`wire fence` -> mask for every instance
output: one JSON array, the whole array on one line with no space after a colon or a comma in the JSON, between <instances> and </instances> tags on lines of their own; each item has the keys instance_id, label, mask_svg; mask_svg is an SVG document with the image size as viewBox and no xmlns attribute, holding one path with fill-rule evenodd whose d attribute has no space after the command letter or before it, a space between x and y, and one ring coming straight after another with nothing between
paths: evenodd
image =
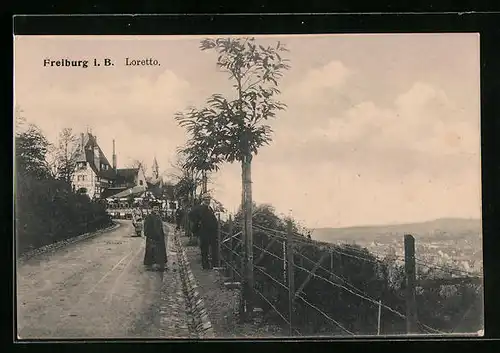
<instances>
[{"instance_id":1,"label":"wire fence","mask_svg":"<svg viewBox=\"0 0 500 353\"><path fill-rule=\"evenodd\" d=\"M382 260L365 249L350 246L342 247L309 239L297 233L278 230L253 224L253 270L254 276L250 291L244 300L261 307L267 315L274 316L288 326L290 335L331 333L348 336L360 334L401 334L408 333L408 298L405 298L404 292L391 289L386 278L377 278L377 271L384 267ZM243 224L231 221L220 227L219 248L221 264L226 270L227 276L234 282L239 282L244 288L249 281L246 269L245 246L242 234ZM444 334L456 331L457 327L442 329L434 317L427 315L420 315L411 333ZM467 273L468 277L441 279L437 281L439 286L446 285L448 280L453 280L453 284L482 286L482 278ZM467 313L456 313L456 321L462 323L472 310L470 305L462 305ZM451 274L466 273L465 271L442 268ZM425 312L425 303L420 303L420 313ZM367 274L375 279L367 282ZM401 282L405 287L404 277Z\"/></svg>"}]
</instances>

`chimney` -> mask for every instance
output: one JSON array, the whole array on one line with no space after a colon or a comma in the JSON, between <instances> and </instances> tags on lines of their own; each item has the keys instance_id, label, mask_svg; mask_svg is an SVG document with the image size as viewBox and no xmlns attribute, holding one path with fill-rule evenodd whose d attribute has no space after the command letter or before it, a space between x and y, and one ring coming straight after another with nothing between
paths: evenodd
<instances>
[{"instance_id":1,"label":"chimney","mask_svg":"<svg viewBox=\"0 0 500 353\"><path fill-rule=\"evenodd\" d=\"M115 141L113 138L113 149L112 160L113 168L115 171L116 173L117 163L116 165L117 159L116 161L115 146Z\"/></svg>"}]
</instances>

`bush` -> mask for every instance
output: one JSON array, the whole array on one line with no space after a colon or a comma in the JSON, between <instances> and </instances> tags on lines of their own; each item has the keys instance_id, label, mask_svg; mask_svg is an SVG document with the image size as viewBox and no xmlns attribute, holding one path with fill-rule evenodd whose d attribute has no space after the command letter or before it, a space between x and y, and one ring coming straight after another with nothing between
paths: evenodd
<instances>
[{"instance_id":1,"label":"bush","mask_svg":"<svg viewBox=\"0 0 500 353\"><path fill-rule=\"evenodd\" d=\"M74 193L69 186L64 182L49 178L42 179L19 174L16 181L15 220L18 256L30 250L59 241L71 238L87 232L92 232L113 224L103 205L92 201L85 195Z\"/></svg>"}]
</instances>

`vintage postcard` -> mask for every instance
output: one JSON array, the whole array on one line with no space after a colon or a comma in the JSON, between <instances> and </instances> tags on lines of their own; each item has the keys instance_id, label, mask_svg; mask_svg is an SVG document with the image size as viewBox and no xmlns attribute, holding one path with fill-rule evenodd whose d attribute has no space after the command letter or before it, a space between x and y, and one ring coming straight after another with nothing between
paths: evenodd
<instances>
[{"instance_id":1,"label":"vintage postcard","mask_svg":"<svg viewBox=\"0 0 500 353\"><path fill-rule=\"evenodd\" d=\"M481 198L479 34L469 33L413 34L190 36L14 36L15 95L15 182L16 326L18 339L160 338L164 339L306 337L349 338L371 337L484 335Z\"/></svg>"}]
</instances>

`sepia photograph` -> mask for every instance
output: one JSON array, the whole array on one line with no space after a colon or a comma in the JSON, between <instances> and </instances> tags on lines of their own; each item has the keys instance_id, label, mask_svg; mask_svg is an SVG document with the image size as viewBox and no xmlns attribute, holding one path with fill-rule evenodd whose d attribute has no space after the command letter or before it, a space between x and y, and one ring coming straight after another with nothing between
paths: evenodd
<instances>
[{"instance_id":1,"label":"sepia photograph","mask_svg":"<svg viewBox=\"0 0 500 353\"><path fill-rule=\"evenodd\" d=\"M18 340L131 339L165 339L370 338L484 336L483 267L481 200L480 69L479 33L378 34L294 35L14 36L14 137L15 329Z\"/></svg>"}]
</instances>

